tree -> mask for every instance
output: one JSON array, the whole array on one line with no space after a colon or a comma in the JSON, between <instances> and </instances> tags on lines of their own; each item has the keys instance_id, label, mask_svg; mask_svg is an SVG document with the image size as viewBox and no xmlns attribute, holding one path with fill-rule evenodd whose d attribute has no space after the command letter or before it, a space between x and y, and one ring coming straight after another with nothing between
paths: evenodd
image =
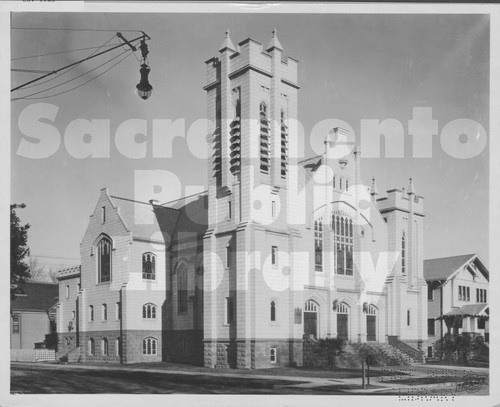
<instances>
[{"instance_id":1,"label":"tree","mask_svg":"<svg viewBox=\"0 0 500 407\"><path fill-rule=\"evenodd\" d=\"M29 259L29 268L30 278L35 281L48 282L56 283L58 281L57 278L58 271L51 268L47 271L44 266L40 263L36 257L30 256Z\"/></svg>"},{"instance_id":2,"label":"tree","mask_svg":"<svg viewBox=\"0 0 500 407\"><path fill-rule=\"evenodd\" d=\"M16 213L16 209L23 209L27 205L23 204L10 204L10 218L11 240L11 277L10 281L11 287L11 298L13 298L14 294L21 292L21 286L30 276L29 267L24 260L29 254L29 249L27 245L29 224L22 225L20 219Z\"/></svg>"},{"instance_id":3,"label":"tree","mask_svg":"<svg viewBox=\"0 0 500 407\"><path fill-rule=\"evenodd\" d=\"M344 344L344 340L340 338L325 338L323 339L319 339L317 343L316 353L323 362L327 361L326 362L328 368L333 370L335 358L341 350Z\"/></svg>"}]
</instances>

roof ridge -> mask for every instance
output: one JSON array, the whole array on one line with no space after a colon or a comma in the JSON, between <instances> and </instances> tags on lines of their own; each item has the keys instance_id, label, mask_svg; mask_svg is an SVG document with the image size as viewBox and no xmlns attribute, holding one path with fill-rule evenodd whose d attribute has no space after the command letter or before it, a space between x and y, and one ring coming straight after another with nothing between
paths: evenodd
<instances>
[{"instance_id":1,"label":"roof ridge","mask_svg":"<svg viewBox=\"0 0 500 407\"><path fill-rule=\"evenodd\" d=\"M131 202L143 204L148 205L150 205L150 203L148 202L139 201L127 198L111 195L110 196L111 198L123 200Z\"/></svg>"}]
</instances>

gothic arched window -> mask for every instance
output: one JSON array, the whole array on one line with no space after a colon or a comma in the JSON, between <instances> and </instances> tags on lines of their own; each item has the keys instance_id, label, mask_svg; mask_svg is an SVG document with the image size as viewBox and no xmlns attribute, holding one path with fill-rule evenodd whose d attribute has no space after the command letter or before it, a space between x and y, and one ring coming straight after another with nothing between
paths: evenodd
<instances>
[{"instance_id":1,"label":"gothic arched window","mask_svg":"<svg viewBox=\"0 0 500 407\"><path fill-rule=\"evenodd\" d=\"M332 227L334 234L335 260L336 262L335 273L353 276L353 232L352 219L342 212L335 212L332 216Z\"/></svg>"},{"instance_id":2,"label":"gothic arched window","mask_svg":"<svg viewBox=\"0 0 500 407\"><path fill-rule=\"evenodd\" d=\"M155 319L156 317L157 308L156 305L149 303L143 305L143 318L146 319Z\"/></svg>"},{"instance_id":3,"label":"gothic arched window","mask_svg":"<svg viewBox=\"0 0 500 407\"><path fill-rule=\"evenodd\" d=\"M323 271L323 240L322 221L321 217L319 220L315 221L314 226L314 238L315 260L315 271Z\"/></svg>"},{"instance_id":4,"label":"gothic arched window","mask_svg":"<svg viewBox=\"0 0 500 407\"><path fill-rule=\"evenodd\" d=\"M148 252L142 255L142 278L144 279L155 280L155 273L156 255L152 253Z\"/></svg>"},{"instance_id":5,"label":"gothic arched window","mask_svg":"<svg viewBox=\"0 0 500 407\"><path fill-rule=\"evenodd\" d=\"M111 281L111 251L112 247L110 239L106 237L102 237L97 246L97 257L98 279L99 283Z\"/></svg>"},{"instance_id":6,"label":"gothic arched window","mask_svg":"<svg viewBox=\"0 0 500 407\"><path fill-rule=\"evenodd\" d=\"M153 337L150 337L143 339L143 354L146 355L156 355L157 353L157 339Z\"/></svg>"},{"instance_id":7,"label":"gothic arched window","mask_svg":"<svg viewBox=\"0 0 500 407\"><path fill-rule=\"evenodd\" d=\"M178 312L180 313L188 311L188 300L187 277L187 271L185 267L181 267L178 273L177 285L178 303Z\"/></svg>"},{"instance_id":8,"label":"gothic arched window","mask_svg":"<svg viewBox=\"0 0 500 407\"><path fill-rule=\"evenodd\" d=\"M260 105L260 171L263 173L269 173L270 161L270 138L269 121L267 117L267 106L265 102L261 102Z\"/></svg>"},{"instance_id":9,"label":"gothic arched window","mask_svg":"<svg viewBox=\"0 0 500 407\"><path fill-rule=\"evenodd\" d=\"M276 305L275 301L271 301L270 306L270 320L274 322L275 320L276 322Z\"/></svg>"}]
</instances>

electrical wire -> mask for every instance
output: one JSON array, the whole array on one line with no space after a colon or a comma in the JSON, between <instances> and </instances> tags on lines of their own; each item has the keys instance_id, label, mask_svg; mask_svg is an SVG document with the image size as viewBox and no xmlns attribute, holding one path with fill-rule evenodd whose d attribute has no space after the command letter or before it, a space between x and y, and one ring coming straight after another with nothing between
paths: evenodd
<instances>
[{"instance_id":1,"label":"electrical wire","mask_svg":"<svg viewBox=\"0 0 500 407\"><path fill-rule=\"evenodd\" d=\"M90 79L82 84L79 85L75 87L65 91L51 95L35 98L29 97L23 97L19 98L11 99L11 101L20 100L18 99L38 100L52 97L64 94L79 88L92 81L96 79L107 72L120 63L128 57L129 57L132 52L129 53L129 54L125 56L110 67L95 77Z\"/></svg>"},{"instance_id":2,"label":"electrical wire","mask_svg":"<svg viewBox=\"0 0 500 407\"><path fill-rule=\"evenodd\" d=\"M126 50L103 63L92 69L76 77L70 79L66 81L55 85L46 89L44 89L26 96L26 98L45 92L55 88L66 84L88 74L105 65L117 58L130 51Z\"/></svg>"},{"instance_id":3,"label":"electrical wire","mask_svg":"<svg viewBox=\"0 0 500 407\"><path fill-rule=\"evenodd\" d=\"M82 61L82 62L73 66L69 68L68 68L59 74L51 77L46 80L27 86L26 86L19 90L24 90L39 86L52 81L61 77L74 69L78 66L85 61ZM87 56L87 58L91 57L93 55L98 52L101 48L106 47L109 42L113 40L116 36L113 36L99 47ZM110 45L111 46L114 44Z\"/></svg>"},{"instance_id":4,"label":"electrical wire","mask_svg":"<svg viewBox=\"0 0 500 407\"><path fill-rule=\"evenodd\" d=\"M77 49L73 50L69 50L56 52L36 55L11 58L11 61L26 59L41 57L54 55L73 52L77 52L87 50L96 49L94 48L101 49L99 48L110 47L114 45L112 44L110 45L105 45L90 47Z\"/></svg>"}]
</instances>

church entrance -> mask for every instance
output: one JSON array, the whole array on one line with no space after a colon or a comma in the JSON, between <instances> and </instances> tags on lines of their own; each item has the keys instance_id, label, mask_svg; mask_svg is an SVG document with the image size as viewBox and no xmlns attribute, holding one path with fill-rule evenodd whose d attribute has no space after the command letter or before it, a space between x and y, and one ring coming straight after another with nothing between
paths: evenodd
<instances>
[{"instance_id":1,"label":"church entrance","mask_svg":"<svg viewBox=\"0 0 500 407\"><path fill-rule=\"evenodd\" d=\"M349 336L348 328L349 322L349 308L345 303L341 303L338 308L337 313L337 338L347 341Z\"/></svg>"},{"instance_id":2,"label":"church entrance","mask_svg":"<svg viewBox=\"0 0 500 407\"><path fill-rule=\"evenodd\" d=\"M372 304L368 307L366 319L367 329L367 341L376 341L376 309Z\"/></svg>"},{"instance_id":3,"label":"church entrance","mask_svg":"<svg viewBox=\"0 0 500 407\"><path fill-rule=\"evenodd\" d=\"M310 300L305 303L304 314L304 335L313 335L317 339L318 333L318 306L316 302Z\"/></svg>"}]
</instances>

